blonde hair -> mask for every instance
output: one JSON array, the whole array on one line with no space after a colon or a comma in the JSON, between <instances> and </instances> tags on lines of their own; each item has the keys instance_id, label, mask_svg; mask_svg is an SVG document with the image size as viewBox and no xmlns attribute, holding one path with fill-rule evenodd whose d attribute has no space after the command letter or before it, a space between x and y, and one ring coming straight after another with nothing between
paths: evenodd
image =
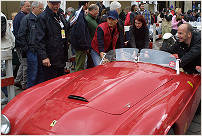
<instances>
[{"instance_id":1,"label":"blonde hair","mask_svg":"<svg viewBox=\"0 0 202 136\"><path fill-rule=\"evenodd\" d=\"M11 18L14 19L17 14L17 12L12 12L11 14Z\"/></svg>"},{"instance_id":2,"label":"blonde hair","mask_svg":"<svg viewBox=\"0 0 202 136\"><path fill-rule=\"evenodd\" d=\"M176 15L179 11L180 9L181 11L181 8L176 8L175 11Z\"/></svg>"}]
</instances>

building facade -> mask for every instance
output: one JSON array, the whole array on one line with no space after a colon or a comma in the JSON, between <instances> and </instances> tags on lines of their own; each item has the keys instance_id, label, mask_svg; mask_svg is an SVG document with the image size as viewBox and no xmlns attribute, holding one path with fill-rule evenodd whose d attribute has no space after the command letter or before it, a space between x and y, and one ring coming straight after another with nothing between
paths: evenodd
<instances>
[{"instance_id":1,"label":"building facade","mask_svg":"<svg viewBox=\"0 0 202 136\"><path fill-rule=\"evenodd\" d=\"M159 12L163 10L163 8L169 8L174 9L178 7L182 8L182 12L186 12L191 9L192 10L200 10L201 12L201 1L118 1L121 3L122 7L122 9L126 9L125 8L134 4L138 5L142 2L146 3L145 4L145 9L150 10L148 11L154 12L159 11ZM14 12L19 12L20 8L20 2L18 1L1 1L1 11L6 15L8 19L11 19L11 13ZM61 0L61 7L64 11L70 6L76 9L78 8L78 2L80 1L71 1ZM109 7L111 1L105 0L107 1L103 1L103 4L107 7ZM42 0L46 7L47 3L47 0ZM95 3L98 1L90 1L90 5L91 3Z\"/></svg>"}]
</instances>

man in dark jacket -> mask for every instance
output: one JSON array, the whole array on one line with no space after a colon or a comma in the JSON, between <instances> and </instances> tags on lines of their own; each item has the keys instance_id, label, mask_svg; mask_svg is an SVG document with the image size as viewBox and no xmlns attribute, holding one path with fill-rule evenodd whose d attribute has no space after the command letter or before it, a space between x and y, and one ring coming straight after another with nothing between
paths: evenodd
<instances>
[{"instance_id":1,"label":"man in dark jacket","mask_svg":"<svg viewBox=\"0 0 202 136\"><path fill-rule=\"evenodd\" d=\"M89 29L88 31L88 26L87 22L85 18L85 10L87 10L89 1L80 1L79 3L79 7L83 6L78 18L76 22L73 26L71 32L71 41L72 45L76 52L76 71L84 70L85 62L87 54L88 50L89 51L91 43Z\"/></svg>"},{"instance_id":2,"label":"man in dark jacket","mask_svg":"<svg viewBox=\"0 0 202 136\"><path fill-rule=\"evenodd\" d=\"M32 7L32 12L27 15L22 19L19 30L18 31L18 37L16 40L20 43L21 43L22 48L22 52L26 54L27 58L27 88L31 87L37 84L38 83L42 82L42 80L41 76L37 79L37 78L38 68L39 64L38 66L37 48L35 43L36 29L36 24L37 16L43 11L44 7L45 6L41 3L37 1L33 1L32 4L31 9ZM43 75L42 74L38 74L39 75ZM40 69L39 71L41 71Z\"/></svg>"},{"instance_id":3,"label":"man in dark jacket","mask_svg":"<svg viewBox=\"0 0 202 136\"><path fill-rule=\"evenodd\" d=\"M99 21L101 21L102 11L107 8L103 5L103 1L101 2L97 2L96 4L99 8L99 12L98 16L96 20L98 23L102 23Z\"/></svg>"},{"instance_id":4,"label":"man in dark jacket","mask_svg":"<svg viewBox=\"0 0 202 136\"><path fill-rule=\"evenodd\" d=\"M64 71L65 63L68 57L67 53L68 49L67 42L67 32L69 29L70 25L66 20L63 13L62 9L59 8L61 2L59 1L48 1L48 5L44 11L37 17L37 33L35 42L38 47L38 53L41 60L43 64L43 72L44 70L45 81L59 76L64 75Z\"/></svg>"},{"instance_id":5,"label":"man in dark jacket","mask_svg":"<svg viewBox=\"0 0 202 136\"><path fill-rule=\"evenodd\" d=\"M20 87L22 87L24 89L26 88L27 76L27 68L26 57L23 53L22 55L21 44L22 43L20 43L16 40L15 41L15 45L16 51L20 64L17 74L16 78L15 79L15 84L13 85ZM23 17L30 12L30 2L26 1L21 1L20 3L20 7L21 9L19 13L15 16L13 23L13 33L15 37L15 39L17 39L18 32L20 25L20 23Z\"/></svg>"},{"instance_id":6,"label":"man in dark jacket","mask_svg":"<svg viewBox=\"0 0 202 136\"><path fill-rule=\"evenodd\" d=\"M190 24L186 23L185 24L181 24L178 28L178 36L179 40L178 40L177 44L176 44L165 50L164 48L164 51L171 52L169 53L176 54L180 59L180 67L182 67L184 71L188 73L188 74L197 73L199 72L196 70L196 66L201 66L201 32L194 32L192 31L192 27Z\"/></svg>"},{"instance_id":7,"label":"man in dark jacket","mask_svg":"<svg viewBox=\"0 0 202 136\"><path fill-rule=\"evenodd\" d=\"M138 6L134 4L134 5L131 6L131 10L130 19L130 25L133 25L134 18L139 14L138 10Z\"/></svg>"}]
</instances>

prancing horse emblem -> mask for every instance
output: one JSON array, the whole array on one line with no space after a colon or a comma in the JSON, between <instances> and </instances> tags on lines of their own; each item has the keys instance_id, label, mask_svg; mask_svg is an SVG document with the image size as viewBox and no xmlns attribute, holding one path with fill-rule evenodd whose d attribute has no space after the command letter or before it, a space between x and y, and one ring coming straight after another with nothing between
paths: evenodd
<instances>
[{"instance_id":1,"label":"prancing horse emblem","mask_svg":"<svg viewBox=\"0 0 202 136\"><path fill-rule=\"evenodd\" d=\"M50 125L51 127L56 126L54 125L58 122L55 120L54 120L53 121Z\"/></svg>"}]
</instances>

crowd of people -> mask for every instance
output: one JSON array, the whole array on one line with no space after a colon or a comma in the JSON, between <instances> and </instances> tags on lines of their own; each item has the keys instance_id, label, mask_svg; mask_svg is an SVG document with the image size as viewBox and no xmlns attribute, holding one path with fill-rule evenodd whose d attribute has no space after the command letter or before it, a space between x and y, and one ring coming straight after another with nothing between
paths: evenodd
<instances>
[{"instance_id":1,"label":"crowd of people","mask_svg":"<svg viewBox=\"0 0 202 136\"><path fill-rule=\"evenodd\" d=\"M15 86L21 87L23 90L29 88L37 84L65 74L64 68L68 59L68 49L71 45L73 55L75 55L75 71L79 71L99 65L104 57L105 53L113 49L120 48L139 48L137 49L149 48L149 29L151 24L158 23L162 23L162 34L169 33L175 34L178 33L179 37L179 42L186 46L186 50L175 50L180 47L178 45L172 47L176 49L165 50L169 52L181 54L177 57L182 58L180 66L184 68L190 73L197 73L189 70L196 66L200 66L198 59L200 59L201 41L199 37L199 33L192 33L192 27L186 22L193 21L200 21L200 13L189 11L183 15L180 8L176 8L175 11L170 9L163 9L163 11L159 13L152 13L144 8L144 3L125 8L125 10L121 10L121 5L118 1L111 2L109 8L105 7L101 1L90 5L88 1L79 1L78 11L71 7L68 7L65 13L60 7L60 1L48 1L46 8L40 1L35 1L31 3L28 1L20 1L20 7L21 9L14 18L13 23L13 33L15 37L15 47L20 64L15 79ZM124 26L130 26L130 30L127 32L124 31ZM101 63L106 63L109 61L106 59ZM197 59L197 63L195 63L195 59Z\"/></svg>"}]
</instances>

